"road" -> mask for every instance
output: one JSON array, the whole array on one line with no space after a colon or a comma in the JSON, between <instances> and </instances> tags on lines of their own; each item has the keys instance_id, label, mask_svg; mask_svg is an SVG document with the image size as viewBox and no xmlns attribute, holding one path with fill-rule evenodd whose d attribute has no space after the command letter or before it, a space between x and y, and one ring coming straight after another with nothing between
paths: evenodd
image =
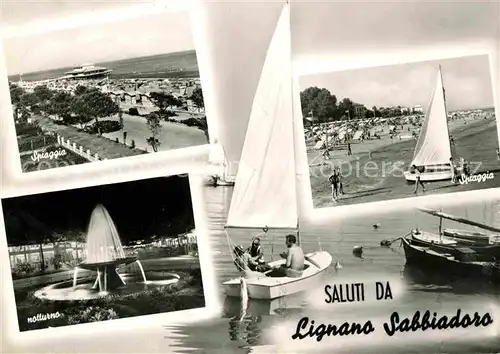
<instances>
[{"instance_id":1,"label":"road","mask_svg":"<svg viewBox=\"0 0 500 354\"><path fill-rule=\"evenodd\" d=\"M161 122L162 127L159 135L159 139L161 144L159 150L163 151L200 145L207 144L207 140L204 132L196 127L189 127L183 124L168 122ZM146 143L146 139L151 136L145 117L133 116L123 113L123 121L124 129L115 132L103 134L104 136L114 140L118 138L120 142L123 142L123 132L127 132L127 140L126 142L129 146L134 139L136 147L152 153L152 147ZM118 116L105 119L118 120Z\"/></svg>"}]
</instances>

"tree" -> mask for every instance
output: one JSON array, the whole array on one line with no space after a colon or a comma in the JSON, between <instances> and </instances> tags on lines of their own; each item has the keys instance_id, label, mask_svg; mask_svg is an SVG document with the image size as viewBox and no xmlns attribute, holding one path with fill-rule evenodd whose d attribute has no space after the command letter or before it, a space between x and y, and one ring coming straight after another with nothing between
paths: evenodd
<instances>
[{"instance_id":1,"label":"tree","mask_svg":"<svg viewBox=\"0 0 500 354\"><path fill-rule=\"evenodd\" d=\"M354 103L351 99L346 97L339 104L339 108L340 112L339 113L341 116L346 115L347 117L352 119L355 115Z\"/></svg>"},{"instance_id":2,"label":"tree","mask_svg":"<svg viewBox=\"0 0 500 354\"><path fill-rule=\"evenodd\" d=\"M63 120L68 119L71 115L72 111L73 95L63 91L59 91L54 94L51 105L48 108L48 113L56 116Z\"/></svg>"},{"instance_id":3,"label":"tree","mask_svg":"<svg viewBox=\"0 0 500 354\"><path fill-rule=\"evenodd\" d=\"M94 119L97 126L99 122L98 118L104 118L119 113L119 107L108 94L102 92L95 88L89 88L79 89L80 85L75 91L75 96L73 100L72 109L76 116L82 117L82 121Z\"/></svg>"},{"instance_id":4,"label":"tree","mask_svg":"<svg viewBox=\"0 0 500 354\"><path fill-rule=\"evenodd\" d=\"M146 117L147 121L148 128L151 134L151 137L150 137L146 140L147 144L151 146L152 147L154 152L157 152L159 147L161 143L158 138L161 130L160 117L157 113L152 113Z\"/></svg>"},{"instance_id":5,"label":"tree","mask_svg":"<svg viewBox=\"0 0 500 354\"><path fill-rule=\"evenodd\" d=\"M23 120L29 116L28 108L25 103L25 99L23 97L27 94L24 89L12 83L9 85L11 101L13 108L14 117L15 121L19 120Z\"/></svg>"},{"instance_id":6,"label":"tree","mask_svg":"<svg viewBox=\"0 0 500 354\"><path fill-rule=\"evenodd\" d=\"M42 85L43 86L36 86L33 91L33 97L37 107L38 108L40 112L42 112L46 114L50 114L52 100L54 96L55 92L51 90L47 87Z\"/></svg>"},{"instance_id":7,"label":"tree","mask_svg":"<svg viewBox=\"0 0 500 354\"><path fill-rule=\"evenodd\" d=\"M168 108L173 106L178 107L182 105L181 101L172 95L164 92L150 92L150 98L151 102L159 109L159 113L161 118L167 118L167 112Z\"/></svg>"},{"instance_id":8,"label":"tree","mask_svg":"<svg viewBox=\"0 0 500 354\"><path fill-rule=\"evenodd\" d=\"M204 108L204 102L203 93L201 87L198 87L194 89L190 98L193 102L199 109Z\"/></svg>"},{"instance_id":9,"label":"tree","mask_svg":"<svg viewBox=\"0 0 500 354\"><path fill-rule=\"evenodd\" d=\"M333 118L334 118L337 108L337 100L336 96L331 94L330 91L324 88L321 89L317 87L310 87L302 91L300 95L301 99L302 111L304 117L310 116L310 112L313 111L313 116L317 121L321 122L325 122Z\"/></svg>"}]
</instances>

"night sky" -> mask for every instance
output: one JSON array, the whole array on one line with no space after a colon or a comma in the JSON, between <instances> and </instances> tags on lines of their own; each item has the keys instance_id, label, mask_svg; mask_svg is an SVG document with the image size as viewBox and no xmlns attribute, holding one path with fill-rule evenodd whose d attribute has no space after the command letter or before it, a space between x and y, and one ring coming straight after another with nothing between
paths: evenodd
<instances>
[{"instance_id":1,"label":"night sky","mask_svg":"<svg viewBox=\"0 0 500 354\"><path fill-rule=\"evenodd\" d=\"M148 238L154 235L163 236L180 234L194 227L194 220L189 182L187 177L171 176L142 180L40 194L2 199L7 238L9 245L32 243L37 243L41 237L47 237L53 233L86 232L93 208L98 204L102 204L108 211L116 226L123 244L130 241Z\"/></svg>"}]
</instances>

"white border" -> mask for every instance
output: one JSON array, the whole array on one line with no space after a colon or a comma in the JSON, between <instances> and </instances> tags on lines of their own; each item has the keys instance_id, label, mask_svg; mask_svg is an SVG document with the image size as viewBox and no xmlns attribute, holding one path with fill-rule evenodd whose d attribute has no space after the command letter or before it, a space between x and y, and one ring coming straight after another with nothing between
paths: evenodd
<instances>
[{"instance_id":1,"label":"white border","mask_svg":"<svg viewBox=\"0 0 500 354\"><path fill-rule=\"evenodd\" d=\"M490 73L497 123L497 130L500 142L500 93L498 77L500 73L499 65L498 44L492 40L446 45L435 45L422 48L411 48L368 53L356 53L345 55L329 55L299 59L294 62L294 74L298 80L299 76L339 71L393 65L480 55L489 55ZM306 219L313 220L334 215L338 217L373 213L375 209L379 213L449 202L458 203L476 202L491 197L500 196L500 188L489 188L481 190L467 191L416 197L412 197L348 205L344 205L320 208L314 208L307 155L303 151L295 150L301 158L296 170L300 171L298 181L299 198L303 211L301 217ZM304 137L296 136L296 149L306 149ZM298 134L303 134L303 128Z\"/></svg>"},{"instance_id":2,"label":"white border","mask_svg":"<svg viewBox=\"0 0 500 354\"><path fill-rule=\"evenodd\" d=\"M180 11L187 11L191 25L191 31L198 64L198 69L206 105L205 109L210 140L212 136L217 125L212 96L212 78L210 69L209 52L203 36L204 30L200 3L195 0L161 0L117 9L98 12L87 12L67 18L53 19L32 23L26 32L40 33L94 24L120 21L143 16ZM134 164L140 163L147 164L151 161L163 161L170 157L174 158L184 155L188 159L197 154L205 154L209 143L165 151L129 157L125 157L102 161L29 172L22 172L19 150L16 135L15 126L12 122L13 111L8 86L8 79L2 41L0 41L0 103L0 130L3 134L0 144L3 178L2 187L7 188L12 181L30 183L41 178L52 176L62 179L66 176L81 170L81 172L92 171L98 172L119 165ZM11 38L19 35L14 31L19 30L20 26L11 27L5 26L3 36ZM44 27L48 22L50 25L48 30Z\"/></svg>"},{"instance_id":3,"label":"white border","mask_svg":"<svg viewBox=\"0 0 500 354\"><path fill-rule=\"evenodd\" d=\"M107 321L91 323L20 332L17 320L17 309L14 296L14 290L10 266L5 227L2 219L0 230L0 253L2 269L2 290L3 298L1 302L2 325L6 341L12 342L29 339L35 341L50 341L62 336L75 335L84 335L94 334L101 330L108 332L110 336L116 331L133 328L145 328L162 326L171 323L180 324L194 322L213 317L218 313L219 307L217 295L217 288L209 242L205 205L203 195L203 178L198 175L189 175L189 179L199 254L200 267L203 281L205 301L205 308L188 310ZM132 178L114 178L111 182L108 178L104 184L113 184L127 181L141 180L159 177L166 177L180 174L177 167L167 169L160 168L145 170L141 172L137 171ZM49 187L40 188L36 194L59 190L65 190L73 188L53 188ZM79 187L99 186L99 177L87 183L77 185ZM3 220L3 211L0 203L0 211ZM15 193L16 197L27 193Z\"/></svg>"}]
</instances>

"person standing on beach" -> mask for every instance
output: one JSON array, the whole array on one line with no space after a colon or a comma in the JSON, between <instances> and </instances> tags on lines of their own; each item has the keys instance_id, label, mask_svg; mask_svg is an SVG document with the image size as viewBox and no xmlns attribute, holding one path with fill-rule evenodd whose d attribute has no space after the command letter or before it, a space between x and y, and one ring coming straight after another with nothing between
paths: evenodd
<instances>
[{"instance_id":1,"label":"person standing on beach","mask_svg":"<svg viewBox=\"0 0 500 354\"><path fill-rule=\"evenodd\" d=\"M450 160L451 172L451 182L452 184L456 184L456 169L455 164L452 157L450 157L449 162Z\"/></svg>"},{"instance_id":2,"label":"person standing on beach","mask_svg":"<svg viewBox=\"0 0 500 354\"><path fill-rule=\"evenodd\" d=\"M343 190L343 177L342 175L339 167L337 167L337 173L339 188L338 192L339 195L343 195L345 194Z\"/></svg>"},{"instance_id":3,"label":"person standing on beach","mask_svg":"<svg viewBox=\"0 0 500 354\"><path fill-rule=\"evenodd\" d=\"M338 190L339 180L336 169L334 170L332 175L329 177L329 181L331 184L332 193L332 197L333 201L337 201L338 195Z\"/></svg>"},{"instance_id":4,"label":"person standing on beach","mask_svg":"<svg viewBox=\"0 0 500 354\"><path fill-rule=\"evenodd\" d=\"M422 181L421 182L421 177L419 169L415 166L417 165L412 165L412 170L414 170L416 178L415 184L415 188L413 194L417 195L418 190L418 186L421 185L422 187L422 192L425 193L425 187Z\"/></svg>"},{"instance_id":5,"label":"person standing on beach","mask_svg":"<svg viewBox=\"0 0 500 354\"><path fill-rule=\"evenodd\" d=\"M351 145L348 141L347 146L348 152L348 156L351 156L352 154Z\"/></svg>"}]
</instances>

